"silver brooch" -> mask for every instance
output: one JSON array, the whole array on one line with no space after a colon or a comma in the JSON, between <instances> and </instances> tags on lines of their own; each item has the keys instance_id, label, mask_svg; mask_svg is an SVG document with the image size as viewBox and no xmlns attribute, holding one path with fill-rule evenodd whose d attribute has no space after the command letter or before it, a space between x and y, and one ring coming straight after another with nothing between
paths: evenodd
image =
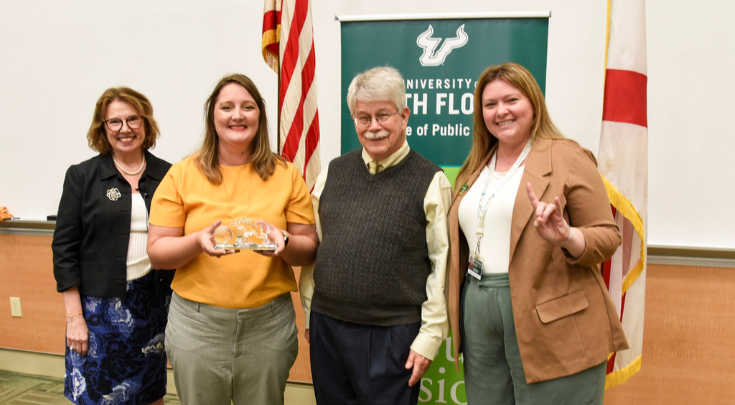
<instances>
[{"instance_id":1,"label":"silver brooch","mask_svg":"<svg viewBox=\"0 0 735 405\"><path fill-rule=\"evenodd\" d=\"M107 191L107 197L112 201L117 201L121 196L121 195L120 191L116 188L112 188L108 190Z\"/></svg>"}]
</instances>

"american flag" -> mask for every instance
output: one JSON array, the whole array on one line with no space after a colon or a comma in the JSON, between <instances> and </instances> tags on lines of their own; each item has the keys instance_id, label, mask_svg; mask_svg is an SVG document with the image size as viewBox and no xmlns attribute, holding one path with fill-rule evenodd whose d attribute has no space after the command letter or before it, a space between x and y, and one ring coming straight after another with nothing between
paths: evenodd
<instances>
[{"instance_id":1,"label":"american flag","mask_svg":"<svg viewBox=\"0 0 735 405\"><path fill-rule=\"evenodd\" d=\"M315 54L310 0L265 0L264 7L262 50L264 60L279 76L279 150L282 156L295 164L306 181L307 186L311 191L321 168L319 145L320 138L315 63Z\"/></svg>"},{"instance_id":2,"label":"american flag","mask_svg":"<svg viewBox=\"0 0 735 405\"><path fill-rule=\"evenodd\" d=\"M605 80L602 127L599 154L599 166L623 241L613 257L602 265L602 273L619 314L630 348L612 355L608 362L606 388L621 384L640 370L642 357L646 273L648 136L647 123L647 71L645 17L645 0L610 0L608 8Z\"/></svg>"}]
</instances>

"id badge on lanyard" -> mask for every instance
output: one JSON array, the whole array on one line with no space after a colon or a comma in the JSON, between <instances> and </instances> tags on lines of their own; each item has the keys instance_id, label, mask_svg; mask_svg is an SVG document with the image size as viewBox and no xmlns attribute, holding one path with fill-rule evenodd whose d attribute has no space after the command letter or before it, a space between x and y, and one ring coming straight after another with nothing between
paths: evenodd
<instances>
[{"instance_id":1,"label":"id badge on lanyard","mask_svg":"<svg viewBox=\"0 0 735 405\"><path fill-rule=\"evenodd\" d=\"M483 234L483 225L484 224L480 223L477 229L477 244L474 253L470 256L468 269L468 273L473 277L478 280L482 280L483 270L483 258L480 252L480 242L482 238Z\"/></svg>"},{"instance_id":2,"label":"id badge on lanyard","mask_svg":"<svg viewBox=\"0 0 735 405\"><path fill-rule=\"evenodd\" d=\"M492 191L488 189L491 181L491 178L495 169L497 152L493 154L490 164L489 171L480 199L478 207L478 225L476 233L477 238L477 242L474 254L469 259L468 273L478 280L482 280L483 268L483 258L480 252L480 244L483 236L484 228L484 217L491 201L497 193L510 179L528 155L532 147L533 141L529 139L523 150L497 187Z\"/></svg>"},{"instance_id":3,"label":"id badge on lanyard","mask_svg":"<svg viewBox=\"0 0 735 405\"><path fill-rule=\"evenodd\" d=\"M470 275L478 280L482 280L483 269L483 265L482 256L477 252L469 258L469 263L468 272Z\"/></svg>"}]
</instances>

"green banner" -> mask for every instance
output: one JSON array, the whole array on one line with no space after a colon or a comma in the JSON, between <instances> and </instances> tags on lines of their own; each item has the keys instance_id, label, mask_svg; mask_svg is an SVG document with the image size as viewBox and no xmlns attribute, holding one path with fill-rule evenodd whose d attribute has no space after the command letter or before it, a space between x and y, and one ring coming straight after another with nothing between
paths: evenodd
<instances>
[{"instance_id":1,"label":"green banner","mask_svg":"<svg viewBox=\"0 0 735 405\"><path fill-rule=\"evenodd\" d=\"M342 154L361 148L346 100L348 87L355 75L373 67L389 65L399 70L405 79L407 105L411 111L406 133L410 147L442 167L453 183L459 168L469 153L472 142L472 118L474 110L474 93L477 78L486 67L510 61L520 63L532 72L541 88L545 90L548 34L548 18L506 18L410 20L361 21L341 21L342 85L341 150ZM462 371L456 372L452 354L450 337L445 341L431 367L422 380L419 401L423 403L448 404L467 404Z\"/></svg>"}]
</instances>

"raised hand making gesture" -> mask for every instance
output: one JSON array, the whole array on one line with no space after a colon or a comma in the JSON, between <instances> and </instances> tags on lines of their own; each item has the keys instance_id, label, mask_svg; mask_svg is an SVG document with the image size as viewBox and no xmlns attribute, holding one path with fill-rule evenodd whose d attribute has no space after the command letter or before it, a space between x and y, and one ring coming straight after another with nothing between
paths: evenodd
<instances>
[{"instance_id":1,"label":"raised hand making gesture","mask_svg":"<svg viewBox=\"0 0 735 405\"><path fill-rule=\"evenodd\" d=\"M566 221L563 216L563 212L560 201L558 196L554 197L554 203L550 205L539 200L534 193L530 182L526 184L527 193L536 217L533 225L536 232L541 238L565 249L574 257L578 257L583 253L586 246L586 242L581 232L575 231Z\"/></svg>"}]
</instances>

